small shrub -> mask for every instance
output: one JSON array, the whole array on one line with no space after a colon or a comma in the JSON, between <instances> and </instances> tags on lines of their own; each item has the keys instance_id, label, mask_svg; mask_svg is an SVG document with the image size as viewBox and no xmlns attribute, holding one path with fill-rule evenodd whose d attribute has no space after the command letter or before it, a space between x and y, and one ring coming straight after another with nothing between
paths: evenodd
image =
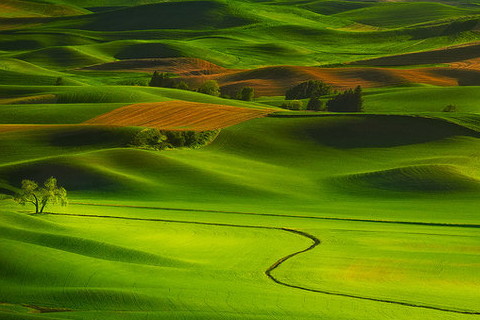
<instances>
[{"instance_id":1,"label":"small shrub","mask_svg":"<svg viewBox=\"0 0 480 320\"><path fill-rule=\"evenodd\" d=\"M445 112L455 112L457 111L457 107L454 105L450 104L450 105L445 106L442 111Z\"/></svg>"},{"instance_id":2,"label":"small shrub","mask_svg":"<svg viewBox=\"0 0 480 320\"><path fill-rule=\"evenodd\" d=\"M305 110L306 106L304 105L303 101L299 100L287 100L279 107L284 108L290 110Z\"/></svg>"}]
</instances>

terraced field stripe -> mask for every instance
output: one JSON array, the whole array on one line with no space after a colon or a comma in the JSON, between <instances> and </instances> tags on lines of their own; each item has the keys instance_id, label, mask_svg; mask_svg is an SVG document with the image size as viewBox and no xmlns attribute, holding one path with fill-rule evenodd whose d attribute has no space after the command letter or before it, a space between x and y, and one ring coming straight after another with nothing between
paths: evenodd
<instances>
[{"instance_id":1,"label":"terraced field stripe","mask_svg":"<svg viewBox=\"0 0 480 320\"><path fill-rule=\"evenodd\" d=\"M220 129L235 125L245 121L266 116L274 111L271 109L263 109L240 107L236 107L224 105L183 101L165 101L167 102L149 103L142 103L125 106L106 113L84 122L84 124L123 126L137 126L171 130L184 130L203 131Z\"/></svg>"},{"instance_id":2,"label":"terraced field stripe","mask_svg":"<svg viewBox=\"0 0 480 320\"><path fill-rule=\"evenodd\" d=\"M416 225L425 226L448 227L475 228L480 228L480 224L443 223L412 221L381 220L353 218L328 217L320 216L293 215L289 214L261 213L249 212L227 211L216 210L196 209L179 208L157 207L143 206L125 205L105 204L101 204L77 202L71 202L70 205L73 205L107 207L117 207L122 208L143 209L160 210L169 211L194 212L229 214L261 216L304 219L327 220L339 221L360 222L380 223L391 224Z\"/></svg>"},{"instance_id":3,"label":"terraced field stripe","mask_svg":"<svg viewBox=\"0 0 480 320\"><path fill-rule=\"evenodd\" d=\"M264 272L267 277L277 284L287 287L301 290L311 292L356 299L393 304L410 307L421 308L440 311L453 313L473 315L480 315L480 311L458 310L407 302L373 298L343 293L313 289L287 283L280 280L271 274L272 272L280 267L285 262L294 257L312 250L322 243L321 241L313 235L303 231L282 227L261 226L233 224L180 220L149 218L139 218L115 216L101 215L71 214L59 213L44 213L50 215L80 217L95 218L114 219L172 223L203 225L226 227L275 230L289 232L307 238L313 243L305 249L297 251L279 259L274 263Z\"/></svg>"}]
</instances>

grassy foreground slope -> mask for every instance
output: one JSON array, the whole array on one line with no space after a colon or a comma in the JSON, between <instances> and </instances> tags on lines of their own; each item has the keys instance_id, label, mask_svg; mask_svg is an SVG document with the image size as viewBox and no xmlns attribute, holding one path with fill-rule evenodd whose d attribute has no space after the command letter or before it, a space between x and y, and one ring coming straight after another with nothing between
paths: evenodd
<instances>
[{"instance_id":1,"label":"grassy foreground slope","mask_svg":"<svg viewBox=\"0 0 480 320\"><path fill-rule=\"evenodd\" d=\"M29 216L8 200L2 200L1 230L1 253L8 258L2 266L1 316L7 319L204 319L385 319L385 313L396 319L476 319L478 312L476 301L478 250L478 214L479 168L473 150L478 148L478 132L446 121L403 116L337 115L321 117L278 117L253 120L224 130L211 145L202 149L155 152L121 147L131 129L83 130L62 129L0 133L1 149L6 151L0 166L3 188L13 189L23 177L42 179L54 173L70 192L73 202L67 209L51 208L54 212L73 215ZM322 241L313 248L313 238Z\"/></svg>"}]
</instances>

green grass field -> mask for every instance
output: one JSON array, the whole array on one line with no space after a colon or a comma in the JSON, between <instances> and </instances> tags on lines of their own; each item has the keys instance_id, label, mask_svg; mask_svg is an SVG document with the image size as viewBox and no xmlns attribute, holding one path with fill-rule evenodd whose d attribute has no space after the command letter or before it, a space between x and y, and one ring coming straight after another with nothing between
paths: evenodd
<instances>
[{"instance_id":1,"label":"green grass field","mask_svg":"<svg viewBox=\"0 0 480 320\"><path fill-rule=\"evenodd\" d=\"M423 58L436 55L434 49L479 41L480 1L387 2L320 0L231 1L83 0L5 0L0 6L0 240L0 320L48 319L53 320L251 319L400 320L458 320L479 318L480 267L480 161L480 87L466 85L446 87L416 84L364 88L364 113L349 114L280 110L284 96L262 96L248 102L212 96L192 91L127 84L148 82L151 71L82 69L97 64L133 59L198 58L201 70L183 70L198 82L209 78L215 72L270 66L338 66L345 63L425 51ZM142 127L84 125L85 121L131 104L180 101L272 110L273 114L223 128L213 142L200 148L176 148L159 151L131 146ZM45 214L33 214L33 205L21 206L11 200L25 178L42 182L53 175L68 192L69 206L49 205ZM455 51L466 70L477 70L475 46ZM272 73L251 79L274 81ZM456 112L441 112L448 105L456 105ZM409 69L409 64L394 66Z\"/></svg>"}]
</instances>

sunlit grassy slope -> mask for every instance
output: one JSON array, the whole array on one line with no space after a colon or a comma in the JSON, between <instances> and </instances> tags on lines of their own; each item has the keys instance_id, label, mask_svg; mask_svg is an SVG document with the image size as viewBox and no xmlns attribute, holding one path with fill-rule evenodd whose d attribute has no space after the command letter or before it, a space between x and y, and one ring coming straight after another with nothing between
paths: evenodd
<instances>
[{"instance_id":1,"label":"sunlit grassy slope","mask_svg":"<svg viewBox=\"0 0 480 320\"><path fill-rule=\"evenodd\" d=\"M273 1L219 0L192 1L122 0L4 0L0 8L0 320L47 319L104 320L199 319L465 320L478 319L479 252L480 130L477 78L480 7L477 0L409 2L277 0ZM103 127L116 121L108 116L134 110L123 124L149 124L137 108L149 102L158 106L157 120L175 116L161 106L185 106L182 116L191 118L200 103L255 109L268 113L283 103L282 90L311 72L293 66L334 66L355 61L363 67L338 73L335 82L340 88L364 84L365 114L286 112L224 128L212 143L200 149L146 150L128 146L141 127ZM251 102L219 98L190 91L129 85L147 83L157 61L133 60L104 65L118 60L189 57L170 61L167 70L189 75L194 86L218 74L236 87L260 82L266 95ZM69 207L49 206L45 215L31 215L32 208L16 205L10 197L26 178L41 181L53 175L69 191ZM410 77L445 77L441 87L417 84L429 82L389 79L389 69L377 70L370 66L451 68L423 74L412 71ZM457 112L440 112L448 104L455 105ZM245 69L276 65L280 67L232 71L224 68Z\"/></svg>"},{"instance_id":2,"label":"sunlit grassy slope","mask_svg":"<svg viewBox=\"0 0 480 320\"><path fill-rule=\"evenodd\" d=\"M203 149L156 152L121 147L136 129L72 128L2 133L0 148L5 151L0 168L4 189L13 189L23 177L42 179L53 173L70 192L72 203L67 209L52 207L50 211L93 216L29 216L8 200L2 200L1 249L7 260L2 266L1 313L7 319L35 318L33 311L44 310L37 318L58 319L115 319L140 319L146 316L156 319L313 319L318 317L356 319L383 319L386 312L396 319L474 319L478 316L461 313L476 312L478 244L477 194L480 188L478 161L472 151L478 148L478 132L447 121L406 116L335 115L319 117L276 117L253 120L224 130L211 145ZM301 229L322 242L312 250L287 259L271 272L277 284L264 273L280 259L308 248L313 242L306 236L275 228ZM104 204L108 206L79 205L78 202Z\"/></svg>"},{"instance_id":3,"label":"sunlit grassy slope","mask_svg":"<svg viewBox=\"0 0 480 320\"><path fill-rule=\"evenodd\" d=\"M200 150L181 150L158 153L150 151L119 148L128 141L128 135L123 135L119 129L60 128L20 132L7 132L2 134L2 149L6 151L0 173L13 185L18 184L22 177L32 176L40 179L55 174L78 198L114 199L118 201L132 201L131 194L138 194L137 200L166 202L176 206L218 208L223 209L260 207L285 210L285 204L293 205L296 211L314 211L327 208L328 214L345 215L343 210L333 210L336 206L356 208L355 215L367 218L370 214L368 208L377 207L385 209L378 218L419 219L448 222L452 220L467 221L474 218L475 207L468 205L478 190L478 168L475 158L470 152L476 148L478 132L467 122L476 120L455 116L450 122L445 114L429 114L429 118L391 115L379 116L374 115L274 118L254 120L224 130L213 144ZM446 207L436 214L422 211L423 206L442 202L440 195L445 201L464 200L464 209L453 217L448 215L450 208ZM408 212L390 210L392 200L399 207L409 208ZM91 186L96 186L102 190L98 194ZM365 210L357 210L363 203Z\"/></svg>"}]
</instances>

